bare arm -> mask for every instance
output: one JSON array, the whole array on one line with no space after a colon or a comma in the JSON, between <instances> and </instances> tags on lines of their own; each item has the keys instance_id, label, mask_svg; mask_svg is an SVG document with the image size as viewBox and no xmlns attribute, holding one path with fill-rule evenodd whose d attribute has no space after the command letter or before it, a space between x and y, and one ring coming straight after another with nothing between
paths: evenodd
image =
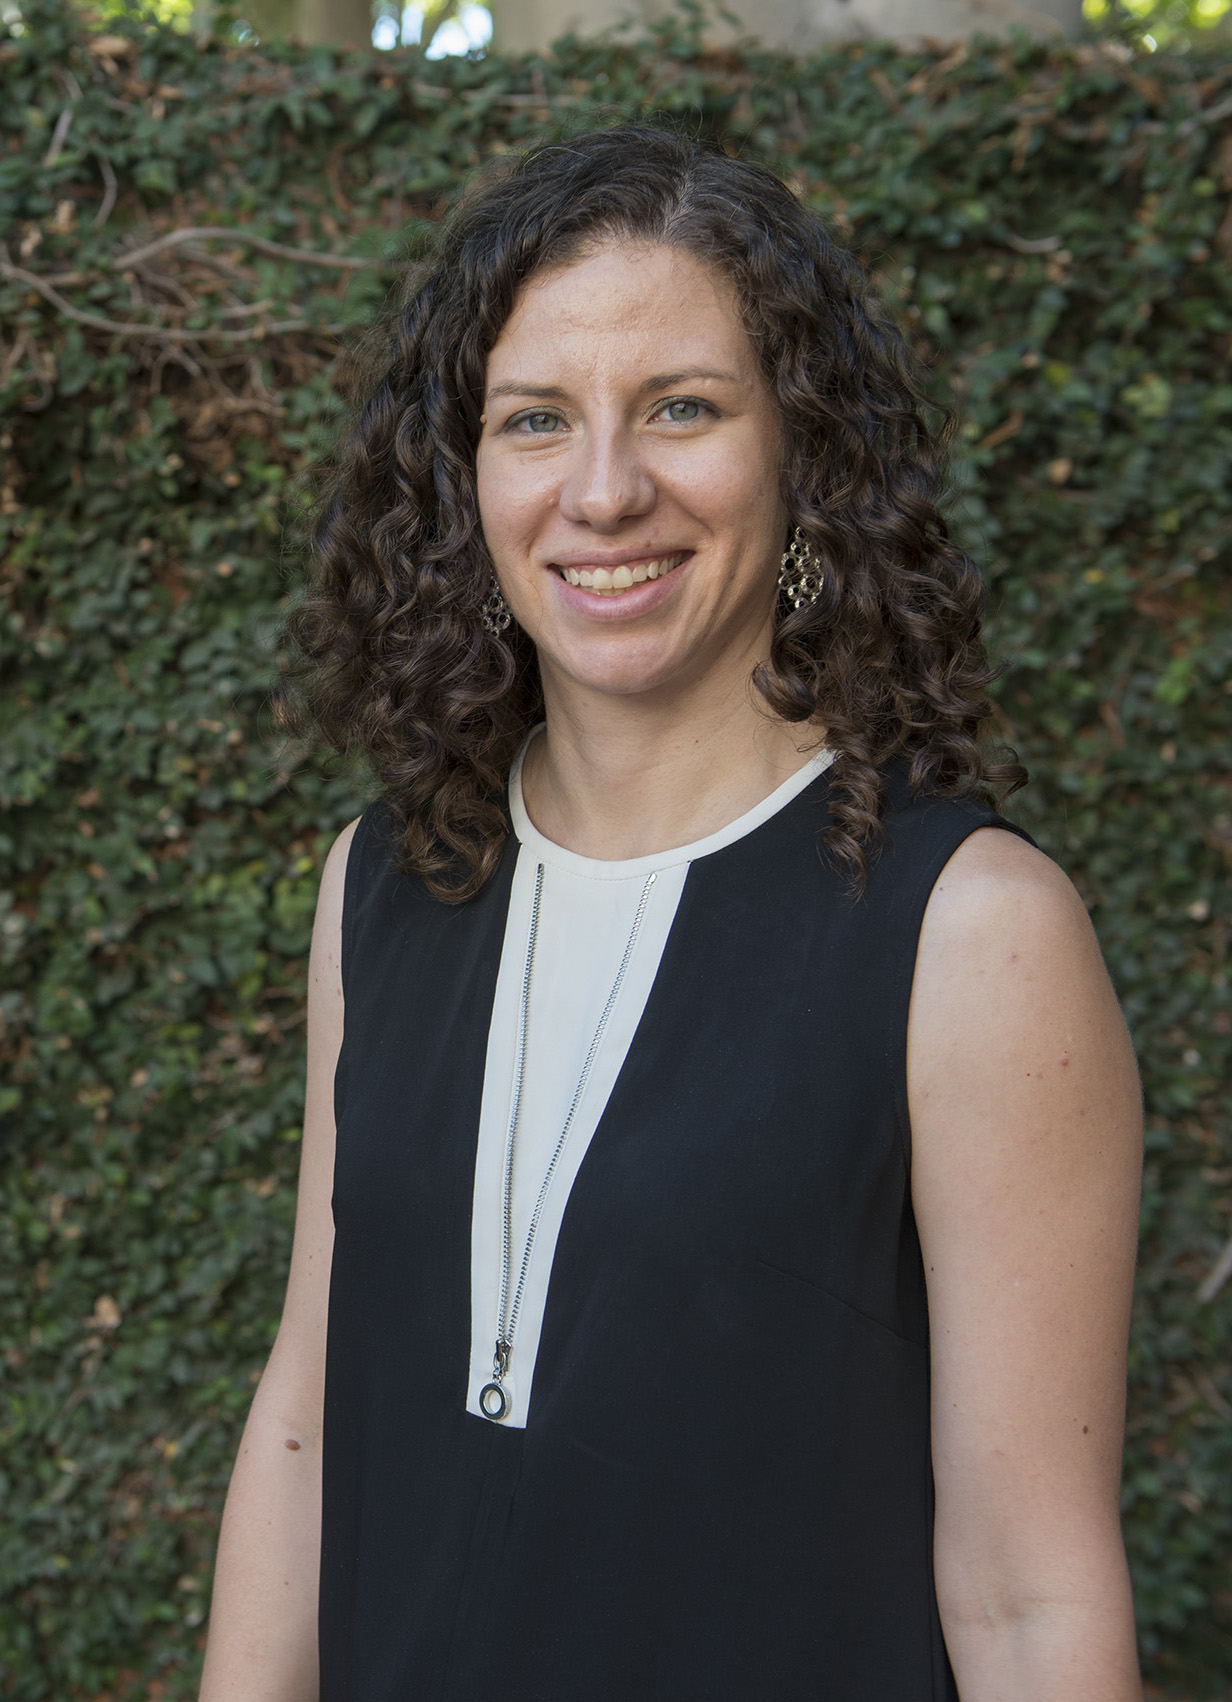
<instances>
[{"instance_id":1,"label":"bare arm","mask_svg":"<svg viewBox=\"0 0 1232 1702\"><path fill-rule=\"evenodd\" d=\"M927 1272L932 1347L936 1581L944 1633L963 1702L1141 1702L1130 1593L1118 1514L1126 1348L1140 1178L1141 1108L1132 1051L1084 909L1068 881L1046 858L1007 833L992 829L972 836L955 854L933 893L922 930L909 1029L909 1084L913 1142L913 1195Z\"/></svg>"},{"instance_id":2,"label":"bare arm","mask_svg":"<svg viewBox=\"0 0 1232 1702\"><path fill-rule=\"evenodd\" d=\"M253 1402L230 1485L221 1530L200 1702L315 1702L318 1692L316 1629L321 1507L321 1438L328 1287L333 1236L331 1205L334 1150L333 1078L342 1037L341 930L343 880L354 823L336 841L323 872L309 966L307 1095L296 1223L289 1283L279 1332Z\"/></svg>"}]
</instances>

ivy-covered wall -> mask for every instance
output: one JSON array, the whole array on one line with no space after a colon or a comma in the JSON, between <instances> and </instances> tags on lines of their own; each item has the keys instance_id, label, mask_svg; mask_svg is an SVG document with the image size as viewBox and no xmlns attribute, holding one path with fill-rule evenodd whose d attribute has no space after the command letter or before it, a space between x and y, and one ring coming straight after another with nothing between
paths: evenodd
<instances>
[{"instance_id":1,"label":"ivy-covered wall","mask_svg":"<svg viewBox=\"0 0 1232 1702\"><path fill-rule=\"evenodd\" d=\"M1232 1284L1217 1286L1232 1226L1228 871L1232 853L1232 494L1232 62L1097 46L988 46L918 55L862 44L804 62L703 51L690 24L669 23L649 48L567 41L548 59L426 62L414 50L344 59L323 50L240 50L129 22L94 35L58 0L31 0L23 32L0 43L0 405L3 694L0 703L0 1100L4 1201L0 1271L0 1695L22 1702L193 1695L218 1511L242 1417L278 1317L291 1225L301 1087L305 955L317 875L330 838L364 801L361 781L280 750L270 715L286 581L281 535L298 471L330 430L337 339L383 296L406 234L437 217L481 160L562 128L654 109L680 115L777 164L882 276L886 297L965 417L957 523L988 572L998 648L1011 659L997 715L1035 773L1015 812L1074 876L1092 912L1143 1061L1148 1154L1124 1503L1151 1694L1226 1699L1232 1662Z\"/></svg>"}]
</instances>

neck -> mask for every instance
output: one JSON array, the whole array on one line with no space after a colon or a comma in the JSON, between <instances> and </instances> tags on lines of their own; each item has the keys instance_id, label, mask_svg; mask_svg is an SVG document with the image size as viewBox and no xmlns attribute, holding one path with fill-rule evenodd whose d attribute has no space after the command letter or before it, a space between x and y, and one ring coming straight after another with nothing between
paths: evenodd
<instances>
[{"instance_id":1,"label":"neck","mask_svg":"<svg viewBox=\"0 0 1232 1702\"><path fill-rule=\"evenodd\" d=\"M534 824L548 839L581 855L611 861L655 854L706 837L746 813L798 771L823 742L822 730L808 723L791 726L771 716L747 681L726 696L674 705L637 698L592 699L552 690L545 680L546 728L528 750L522 774L524 804Z\"/></svg>"}]
</instances>

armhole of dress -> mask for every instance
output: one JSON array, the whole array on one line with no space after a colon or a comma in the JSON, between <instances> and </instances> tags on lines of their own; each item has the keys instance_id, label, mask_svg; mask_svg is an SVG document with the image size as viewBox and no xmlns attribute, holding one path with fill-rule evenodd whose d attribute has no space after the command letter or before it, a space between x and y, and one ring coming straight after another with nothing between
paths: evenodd
<instances>
[{"instance_id":1,"label":"armhole of dress","mask_svg":"<svg viewBox=\"0 0 1232 1702\"><path fill-rule=\"evenodd\" d=\"M962 844L976 832L988 827L1009 832L1034 847L1036 843L1030 834L991 810L981 810L948 832L927 860L911 892L907 915L907 925L899 938L895 982L906 991L901 1010L902 1047L894 1059L894 1102L901 1149L908 1183L912 1172L912 1137L909 1104L907 1058L907 1037L919 939L927 906L940 875ZM949 801L937 798L938 805Z\"/></svg>"}]
</instances>

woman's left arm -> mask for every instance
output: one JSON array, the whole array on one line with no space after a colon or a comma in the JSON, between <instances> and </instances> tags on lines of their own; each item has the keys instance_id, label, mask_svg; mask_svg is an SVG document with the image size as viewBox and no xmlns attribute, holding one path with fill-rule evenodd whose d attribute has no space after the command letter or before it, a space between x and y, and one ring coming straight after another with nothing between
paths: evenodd
<instances>
[{"instance_id":1,"label":"woman's left arm","mask_svg":"<svg viewBox=\"0 0 1232 1702\"><path fill-rule=\"evenodd\" d=\"M962 1702L1141 1702L1141 1691L1118 1506L1128 1326L1141 1166L1141 1101L1130 1044L1084 906L1056 865L1011 834L981 829L957 850L933 891L923 925L912 995L908 1052L914 1202L927 1276L931 1339L933 1455L936 1486L935 1569L941 1619Z\"/></svg>"}]
</instances>

